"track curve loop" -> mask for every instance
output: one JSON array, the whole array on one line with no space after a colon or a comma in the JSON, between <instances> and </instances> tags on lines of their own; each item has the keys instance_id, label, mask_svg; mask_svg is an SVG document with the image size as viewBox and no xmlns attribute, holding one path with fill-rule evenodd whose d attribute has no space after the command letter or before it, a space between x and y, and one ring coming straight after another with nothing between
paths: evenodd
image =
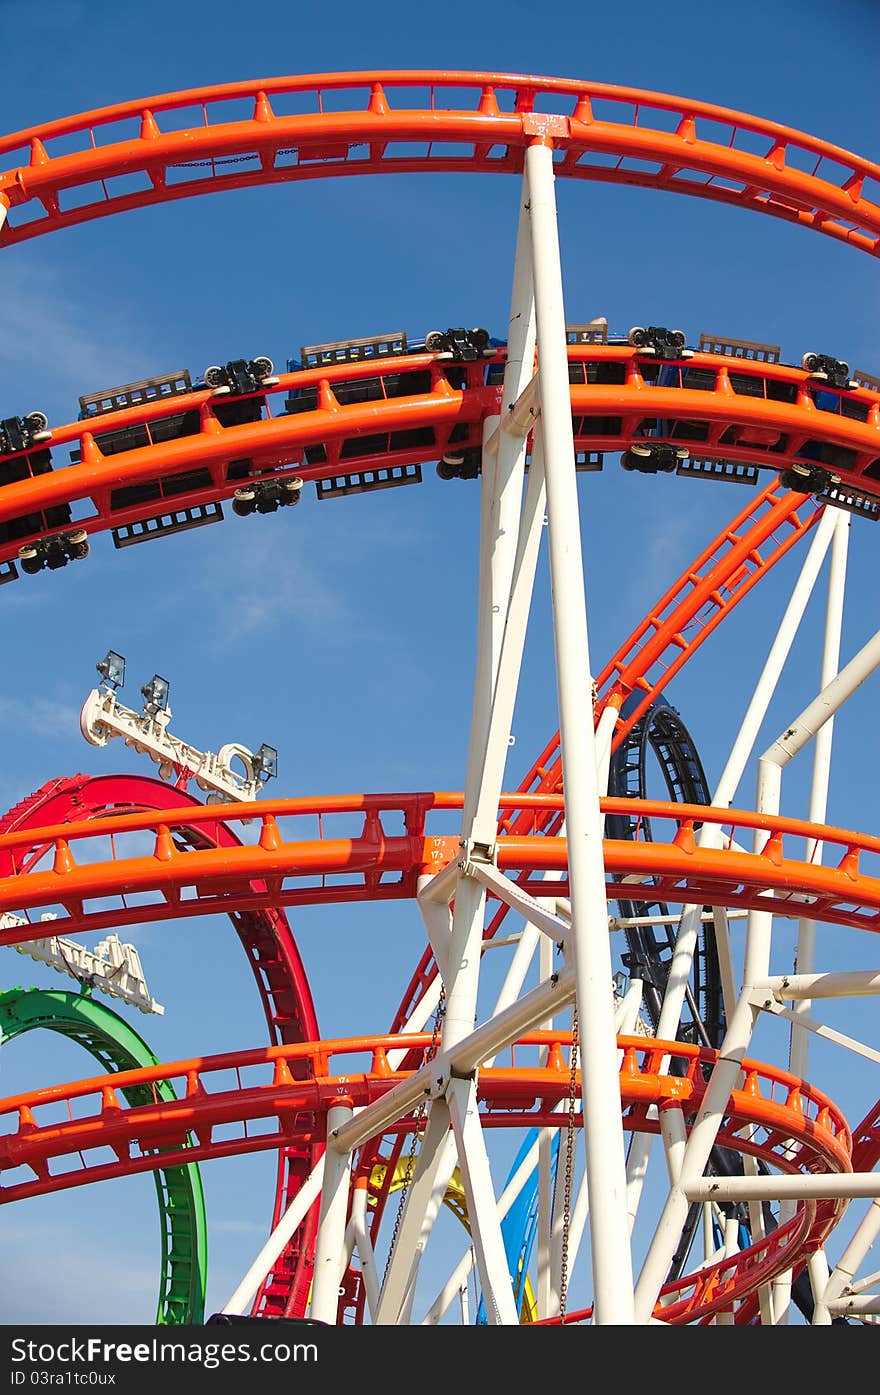
<instances>
[{"instance_id":1,"label":"track curve loop","mask_svg":"<svg viewBox=\"0 0 880 1395\"><path fill-rule=\"evenodd\" d=\"M154 1172L159 1211L161 1244L160 1283L156 1323L160 1325L196 1325L203 1322L207 1273L207 1230L203 1191L198 1166L192 1162L174 1166L167 1163ZM0 994L0 1043L40 1028L53 1031L83 1046L103 1068L118 1072L160 1064L156 1055L123 1018L85 993L13 988ZM142 1086L133 1086L122 1093L130 1107L150 1102L154 1091ZM155 1083L155 1093L165 1101L175 1098L173 1087L161 1079Z\"/></svg>"},{"instance_id":2,"label":"track curve loop","mask_svg":"<svg viewBox=\"0 0 880 1395\"><path fill-rule=\"evenodd\" d=\"M38 829L45 819L63 828L72 819L86 819L94 831L96 819L108 827L107 820L135 812L148 817L170 806L197 814L205 807L191 795L146 776L72 776L52 780L0 818L0 836L18 836L14 847L0 852L0 870L8 874L38 864L47 846ZM255 910L230 910L230 915L258 988L272 1043L293 1043L314 1039L317 1034L317 1017L305 969L284 911L269 905ZM303 1314L310 1281L316 1214L310 1214L278 1259L255 1300L255 1308L265 1315ZM272 1221L273 1227L316 1159L315 1148L292 1143L281 1147ZM205 827L188 825L185 817L175 831L180 847L235 847L239 840L215 812Z\"/></svg>"},{"instance_id":3,"label":"track curve loop","mask_svg":"<svg viewBox=\"0 0 880 1395\"><path fill-rule=\"evenodd\" d=\"M688 194L782 218L876 255L880 241L880 207L875 200L880 170L871 160L765 119L693 99L586 81L500 73L420 70L367 72L271 78L153 96L35 126L0 139L0 153L14 160L0 176L0 203L14 216L2 239L8 244L113 213L222 189L344 175L422 172L518 173L522 168L524 148L535 141L550 142L562 153L554 168L557 176L639 186ZM140 173L146 187L116 192L115 178ZM30 205L41 211L26 221L15 222L16 210ZM165 113L176 113L175 130L162 130ZM191 113L189 129L180 129L179 113ZM64 138L65 153L55 153L53 143Z\"/></svg>"},{"instance_id":4,"label":"track curve loop","mask_svg":"<svg viewBox=\"0 0 880 1395\"><path fill-rule=\"evenodd\" d=\"M314 1118L308 1141L326 1129L326 1111L340 1101L365 1107L405 1084L413 1072L390 1068L388 1054L403 1047L426 1048L431 1038L424 1034L333 1040L223 1054L100 1077L1 1100L0 1170L28 1170L32 1180L12 1180L0 1192L8 1200L155 1169L157 1148L171 1145L191 1128L194 1133L193 1157L198 1160L264 1150L299 1135L307 1112ZM743 1059L743 1088L732 1091L718 1137L722 1145L789 1173L850 1172L852 1140L844 1116L824 1093L777 1068ZM801 1262L812 1247L823 1242L847 1206L843 1199L800 1202L792 1220L730 1258L678 1279L665 1288L655 1316L672 1324L693 1323L747 1299L756 1287ZM478 1095L484 1128L531 1128L559 1121L552 1108L567 1097L571 1079L561 1051L571 1044L571 1032L530 1032L511 1044L513 1066L494 1065L480 1071ZM717 1053L685 1044L622 1036L620 1081L624 1128L637 1132L659 1129L651 1107L677 1103L691 1119L699 1107ZM121 1108L117 1092L162 1081L180 1081L177 1099ZM77 1099L77 1116L61 1122L40 1122L41 1110ZM96 1135L116 1150L116 1163L90 1161L83 1155ZM523 1051L547 1046L547 1066L522 1065ZM215 1138L216 1125L241 1125L239 1138ZM52 1175L53 1161L77 1156L81 1165ZM416 1120L408 1113L391 1126L396 1133L411 1133ZM223 1072L235 1071L236 1086L224 1087ZM347 1058L344 1072L331 1069L336 1056ZM247 1124L260 1119L264 1131L249 1134Z\"/></svg>"}]
</instances>

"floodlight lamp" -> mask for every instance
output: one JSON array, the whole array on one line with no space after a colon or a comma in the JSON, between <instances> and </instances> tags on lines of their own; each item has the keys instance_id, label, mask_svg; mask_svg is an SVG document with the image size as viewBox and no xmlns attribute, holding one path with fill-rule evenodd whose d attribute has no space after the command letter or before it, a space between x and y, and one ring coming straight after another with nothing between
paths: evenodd
<instances>
[{"instance_id":1,"label":"floodlight lamp","mask_svg":"<svg viewBox=\"0 0 880 1395\"><path fill-rule=\"evenodd\" d=\"M629 987L629 979L625 972L619 971L613 977L614 990L618 997L624 997Z\"/></svg>"},{"instance_id":2,"label":"floodlight lamp","mask_svg":"<svg viewBox=\"0 0 880 1395\"><path fill-rule=\"evenodd\" d=\"M144 711L150 715L154 715L159 712L167 709L170 689L170 682L157 674L154 674L150 681L141 688L141 692L145 700Z\"/></svg>"},{"instance_id":3,"label":"floodlight lamp","mask_svg":"<svg viewBox=\"0 0 880 1395\"><path fill-rule=\"evenodd\" d=\"M125 658L111 649L102 660L97 663L96 668L106 684L115 691L124 685L125 669Z\"/></svg>"},{"instance_id":4,"label":"floodlight lamp","mask_svg":"<svg viewBox=\"0 0 880 1395\"><path fill-rule=\"evenodd\" d=\"M277 776L278 762L278 751L264 742L254 754L253 763L254 777L263 784L269 779Z\"/></svg>"}]
</instances>

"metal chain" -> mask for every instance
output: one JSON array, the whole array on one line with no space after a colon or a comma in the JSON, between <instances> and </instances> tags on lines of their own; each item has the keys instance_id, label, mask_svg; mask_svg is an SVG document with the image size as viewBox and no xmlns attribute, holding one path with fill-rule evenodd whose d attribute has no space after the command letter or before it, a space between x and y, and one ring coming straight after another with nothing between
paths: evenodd
<instances>
[{"instance_id":1,"label":"metal chain","mask_svg":"<svg viewBox=\"0 0 880 1395\"><path fill-rule=\"evenodd\" d=\"M384 1284L395 1248L407 1197L414 1171L420 1127L427 1111L427 1098L423 1098L414 1114L414 1123L401 1191L382 1281ZM434 1016L432 1038L424 1059L425 1064L436 1056L439 1041L440 1029L446 1010L446 990L442 987Z\"/></svg>"},{"instance_id":2,"label":"metal chain","mask_svg":"<svg viewBox=\"0 0 880 1395\"><path fill-rule=\"evenodd\" d=\"M574 1135L576 1108L577 1070L579 1035L577 1010L575 1006L572 1016L569 1092L568 1099L568 1126L566 1143L562 1240L560 1269L559 1302L560 1317L564 1318L567 1304L569 1232L570 1232L574 1152Z\"/></svg>"},{"instance_id":3,"label":"metal chain","mask_svg":"<svg viewBox=\"0 0 880 1395\"><path fill-rule=\"evenodd\" d=\"M202 168L208 168L213 166L239 164L260 159L256 153L246 155L219 157L211 159L175 162L167 167L171 169Z\"/></svg>"}]
</instances>

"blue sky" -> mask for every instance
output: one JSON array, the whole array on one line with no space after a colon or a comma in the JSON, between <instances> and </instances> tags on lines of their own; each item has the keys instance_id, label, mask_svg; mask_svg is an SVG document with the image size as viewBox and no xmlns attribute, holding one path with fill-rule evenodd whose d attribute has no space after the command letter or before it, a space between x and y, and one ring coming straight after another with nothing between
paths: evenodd
<instances>
[{"instance_id":1,"label":"blue sky","mask_svg":"<svg viewBox=\"0 0 880 1395\"><path fill-rule=\"evenodd\" d=\"M235 741L279 748L278 795L462 787L470 713L478 525L477 486L438 481L429 467L423 487L317 505L311 490L300 509L249 519L116 553L108 536L95 539L88 562L4 588L4 676L0 691L0 806L7 807L57 774L152 771L118 743L100 751L79 735L78 709L109 646L127 655L129 700L154 671L170 677L174 732L204 749ZM405 327L414 338L437 325L478 324L505 333L519 189L513 178L428 175L276 186L150 208L29 242L0 257L2 416L40 407L57 424L76 417L78 395L150 374L266 352L279 366L303 344ZM52 0L28 8L0 0L4 71L0 107L3 132L150 94L265 76L378 68L482 69L590 79L688 95L779 121L871 158L880 144L876 78L880 24L871 1L741 0L737 8L583 4L566 16L517 1L426 10L411 4L264 7L253 15L227 0L149 6ZM880 373L878 268L869 257L781 222L675 195L564 182L558 188L567 318L579 321L604 313L615 328L650 322L780 343L788 362L815 348ZM136 1178L22 1204L3 1214L5 1270L20 1278L4 1290L0 1321L151 1321L158 1250L150 1182ZM591 649L595 669L744 501L739 490L623 473L612 456L602 474L581 478L581 501ZM162 1018L133 1021L164 1059L260 1044L266 1038L256 995L227 922L195 921L134 932ZM385 1029L424 944L413 907L303 911L293 918L326 1036ZM711 784L718 777L802 558L795 553L723 627L668 692L697 740ZM269 1155L203 1167L210 1226L209 1310L224 1303L267 1232L275 1164ZM865 684L838 724L828 820L873 832L878 824L876 753L872 739L877 688ZM512 788L557 726L546 563L542 562L507 779ZM849 658L876 630L876 529L854 519L842 657ZM817 691L822 597L816 597L758 744L761 751ZM92 1073L72 1046L29 1037L2 1050L2 1094ZM853 1057L835 1088L855 1123L878 1090ZM875 962L858 937L835 933L822 944L823 966ZM63 985L59 976L4 950L1 982ZM807 766L786 783L786 812L806 814ZM754 802L753 772L738 799Z\"/></svg>"}]
</instances>

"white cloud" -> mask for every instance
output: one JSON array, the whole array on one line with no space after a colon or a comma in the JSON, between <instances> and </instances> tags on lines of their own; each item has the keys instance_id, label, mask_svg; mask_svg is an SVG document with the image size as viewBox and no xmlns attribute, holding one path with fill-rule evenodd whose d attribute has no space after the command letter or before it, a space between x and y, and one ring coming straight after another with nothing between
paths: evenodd
<instances>
[{"instance_id":1,"label":"white cloud","mask_svg":"<svg viewBox=\"0 0 880 1395\"><path fill-rule=\"evenodd\" d=\"M235 586L227 591L214 634L219 647L265 632L286 619L296 618L310 628L323 628L330 624L344 626L352 621L347 604L329 581L329 567L324 575L293 551L287 540L278 537L263 541L263 546L243 551L237 555ZM203 594L214 603L218 593L218 575L213 570L210 577L202 576ZM223 576L228 578L228 557L222 561Z\"/></svg>"},{"instance_id":2,"label":"white cloud","mask_svg":"<svg viewBox=\"0 0 880 1395\"><path fill-rule=\"evenodd\" d=\"M78 731L79 710L67 704L37 697L25 701L21 699L0 697L0 726L14 727L18 730L49 738L66 739Z\"/></svg>"},{"instance_id":3,"label":"white cloud","mask_svg":"<svg viewBox=\"0 0 880 1395\"><path fill-rule=\"evenodd\" d=\"M141 349L134 348L132 338L122 330L128 308L123 303L118 306L120 327L117 334L96 333L89 329L90 319L83 304L69 289L69 271L61 264L56 265L45 254L37 254L29 261L17 264L15 276L2 279L5 331L0 341L0 364L7 379L38 383L44 379L47 361L52 363L51 391L54 400L83 392L83 383L121 381L147 371ZM22 410L47 409L44 402L28 401L21 404Z\"/></svg>"},{"instance_id":4,"label":"white cloud","mask_svg":"<svg viewBox=\"0 0 880 1395\"><path fill-rule=\"evenodd\" d=\"M78 731L79 709L64 703L34 696L26 701L18 698L0 697L0 727L6 727L45 738L65 740Z\"/></svg>"},{"instance_id":5,"label":"white cloud","mask_svg":"<svg viewBox=\"0 0 880 1395\"><path fill-rule=\"evenodd\" d=\"M66 1323L152 1323L155 1319L158 1290L158 1255L153 1269L148 1264L132 1262L123 1242L119 1251L114 1250L112 1238L103 1231L95 1215L95 1225L81 1229L62 1223L4 1220L4 1258L8 1273L14 1274L14 1281L4 1286L3 1323L55 1323L61 1313Z\"/></svg>"},{"instance_id":6,"label":"white cloud","mask_svg":"<svg viewBox=\"0 0 880 1395\"><path fill-rule=\"evenodd\" d=\"M212 1234L219 1233L254 1235L268 1237L268 1232L266 1226L253 1221L229 1219L212 1220L211 1229Z\"/></svg>"}]
</instances>

